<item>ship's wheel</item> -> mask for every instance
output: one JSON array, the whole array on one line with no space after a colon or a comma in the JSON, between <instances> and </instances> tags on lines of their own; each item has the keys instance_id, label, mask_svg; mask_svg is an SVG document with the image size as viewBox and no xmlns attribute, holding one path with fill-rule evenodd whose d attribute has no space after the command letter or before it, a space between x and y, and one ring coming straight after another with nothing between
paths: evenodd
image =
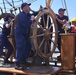
<instances>
[{"instance_id":1,"label":"ship's wheel","mask_svg":"<svg viewBox=\"0 0 76 75\"><path fill-rule=\"evenodd\" d=\"M39 13L36 18L36 22L35 20L33 30L33 35L32 40L33 38L35 48L37 52L40 56L44 58L48 58L52 56L53 52L54 52L57 45L57 37L58 31L57 27L56 20L54 17L53 13L51 13L51 10L47 9L44 10L39 12ZM43 24L41 24L41 19L43 22ZM46 21L45 19L46 16ZM51 20L51 24L50 22Z\"/></svg>"}]
</instances>

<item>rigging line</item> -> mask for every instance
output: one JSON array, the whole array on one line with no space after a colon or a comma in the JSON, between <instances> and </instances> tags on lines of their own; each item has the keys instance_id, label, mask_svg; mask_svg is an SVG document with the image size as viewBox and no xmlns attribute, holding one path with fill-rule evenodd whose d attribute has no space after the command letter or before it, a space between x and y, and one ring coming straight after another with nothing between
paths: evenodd
<instances>
[{"instance_id":1,"label":"rigging line","mask_svg":"<svg viewBox=\"0 0 76 75\"><path fill-rule=\"evenodd\" d=\"M0 4L4 4L2 3L0 3ZM7 4L9 3L4 3ZM10 3L11 3L11 2L10 1Z\"/></svg>"},{"instance_id":2,"label":"rigging line","mask_svg":"<svg viewBox=\"0 0 76 75\"><path fill-rule=\"evenodd\" d=\"M12 0L12 7L15 8L14 3L14 1Z\"/></svg>"},{"instance_id":3,"label":"rigging line","mask_svg":"<svg viewBox=\"0 0 76 75\"><path fill-rule=\"evenodd\" d=\"M12 5L8 0L5 0L11 7Z\"/></svg>"},{"instance_id":4,"label":"rigging line","mask_svg":"<svg viewBox=\"0 0 76 75\"><path fill-rule=\"evenodd\" d=\"M12 2L14 10L16 9L14 3L14 1L12 0ZM16 15L16 10L15 13Z\"/></svg>"},{"instance_id":5,"label":"rigging line","mask_svg":"<svg viewBox=\"0 0 76 75\"><path fill-rule=\"evenodd\" d=\"M13 1L15 2L19 2L23 0L17 0L19 1Z\"/></svg>"},{"instance_id":6,"label":"rigging line","mask_svg":"<svg viewBox=\"0 0 76 75\"><path fill-rule=\"evenodd\" d=\"M1 7L0 7L2 14L3 12L3 11Z\"/></svg>"},{"instance_id":7,"label":"rigging line","mask_svg":"<svg viewBox=\"0 0 76 75\"><path fill-rule=\"evenodd\" d=\"M18 6L19 12L21 12L21 8L19 7ZM23 0L19 0L22 1L22 5L23 4Z\"/></svg>"},{"instance_id":8,"label":"rigging line","mask_svg":"<svg viewBox=\"0 0 76 75\"><path fill-rule=\"evenodd\" d=\"M51 5L52 5L54 0L51 0Z\"/></svg>"},{"instance_id":9,"label":"rigging line","mask_svg":"<svg viewBox=\"0 0 76 75\"><path fill-rule=\"evenodd\" d=\"M22 2L23 4L23 0L21 0Z\"/></svg>"},{"instance_id":10,"label":"rigging line","mask_svg":"<svg viewBox=\"0 0 76 75\"><path fill-rule=\"evenodd\" d=\"M32 3L38 0L28 0L29 2L30 3ZM21 5L20 4L16 6L14 7L16 8L20 8ZM6 1L12 8L12 4L9 4L11 3L7 0ZM23 2L25 1L21 0L19 0ZM27 4L27 1L26 2ZM31 1L32 2L30 2L30 1ZM8 9L8 11L9 11L9 10Z\"/></svg>"},{"instance_id":11,"label":"rigging line","mask_svg":"<svg viewBox=\"0 0 76 75\"><path fill-rule=\"evenodd\" d=\"M34 2L38 0L27 0L26 3L33 3Z\"/></svg>"},{"instance_id":12,"label":"rigging line","mask_svg":"<svg viewBox=\"0 0 76 75\"><path fill-rule=\"evenodd\" d=\"M25 2L27 3L30 2L28 3L32 3L38 0L29 0ZM19 8L21 5L20 4L16 6L15 7ZM19 0L23 2L25 1L21 0Z\"/></svg>"},{"instance_id":13,"label":"rigging line","mask_svg":"<svg viewBox=\"0 0 76 75\"><path fill-rule=\"evenodd\" d=\"M65 8L63 0L61 0L61 1L63 8Z\"/></svg>"},{"instance_id":14,"label":"rigging line","mask_svg":"<svg viewBox=\"0 0 76 75\"><path fill-rule=\"evenodd\" d=\"M67 10L67 8L66 1L64 0L64 4L66 9L66 13L68 17L69 20L68 8Z\"/></svg>"},{"instance_id":15,"label":"rigging line","mask_svg":"<svg viewBox=\"0 0 76 75\"><path fill-rule=\"evenodd\" d=\"M6 8L4 0L3 1L5 12L6 14Z\"/></svg>"},{"instance_id":16,"label":"rigging line","mask_svg":"<svg viewBox=\"0 0 76 75\"><path fill-rule=\"evenodd\" d=\"M45 0L45 4L47 5L47 0Z\"/></svg>"}]
</instances>

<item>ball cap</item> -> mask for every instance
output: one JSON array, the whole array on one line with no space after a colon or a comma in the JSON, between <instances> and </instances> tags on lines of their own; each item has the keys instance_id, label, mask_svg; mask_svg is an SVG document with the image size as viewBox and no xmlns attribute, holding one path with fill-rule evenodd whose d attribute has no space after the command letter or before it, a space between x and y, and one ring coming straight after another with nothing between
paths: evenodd
<instances>
[{"instance_id":1,"label":"ball cap","mask_svg":"<svg viewBox=\"0 0 76 75\"><path fill-rule=\"evenodd\" d=\"M4 18L5 21L8 21L9 18L13 19L13 16L9 14L7 14Z\"/></svg>"},{"instance_id":2,"label":"ball cap","mask_svg":"<svg viewBox=\"0 0 76 75\"><path fill-rule=\"evenodd\" d=\"M21 9L23 9L23 7L26 7L24 6L29 5L30 7L31 3L27 4L29 3L24 3L21 5Z\"/></svg>"},{"instance_id":3,"label":"ball cap","mask_svg":"<svg viewBox=\"0 0 76 75\"><path fill-rule=\"evenodd\" d=\"M66 9L61 8L57 11L65 11Z\"/></svg>"},{"instance_id":4,"label":"ball cap","mask_svg":"<svg viewBox=\"0 0 76 75\"><path fill-rule=\"evenodd\" d=\"M72 22L76 22L76 18L74 18L70 21Z\"/></svg>"}]
</instances>

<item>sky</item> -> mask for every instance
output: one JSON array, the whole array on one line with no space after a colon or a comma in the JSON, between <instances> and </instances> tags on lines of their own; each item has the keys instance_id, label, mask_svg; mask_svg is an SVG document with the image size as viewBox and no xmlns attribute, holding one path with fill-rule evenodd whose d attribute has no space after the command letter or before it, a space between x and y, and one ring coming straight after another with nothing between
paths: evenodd
<instances>
[{"instance_id":1,"label":"sky","mask_svg":"<svg viewBox=\"0 0 76 75\"><path fill-rule=\"evenodd\" d=\"M64 1L66 1L67 8L69 17L69 21L70 20L75 17L76 17L76 6L75 8L76 4L76 0L53 0L52 4L50 4L51 7L55 13L58 13L58 9L61 8L65 8L64 4L63 6ZM41 4L44 8L46 5L46 4L45 0L38 0L36 1L33 3L32 2L31 8L35 10L37 10ZM66 11L65 12L66 14Z\"/></svg>"},{"instance_id":2,"label":"sky","mask_svg":"<svg viewBox=\"0 0 76 75\"><path fill-rule=\"evenodd\" d=\"M53 1L50 5L52 10L57 14L58 13L58 9L61 8L65 8L64 3L64 1L66 1L67 8L68 12L69 20L70 22L72 18L76 17L76 7L75 9L76 4L76 0L54 0ZM39 9L40 5L43 5L41 6L46 7L46 0L33 0L36 1L32 3L30 7L34 10L37 11ZM32 0L23 0L24 2L28 2ZM8 4L5 6L9 8L9 5ZM2 20L0 20L0 23L4 21ZM16 0L14 1L18 1L20 0ZM17 5L17 4L18 3L14 4ZM1 4L0 8L2 6ZM67 16L66 12L65 13ZM9 1L10 0L8 0L8 1ZM20 1L20 3L21 3L21 2Z\"/></svg>"}]
</instances>

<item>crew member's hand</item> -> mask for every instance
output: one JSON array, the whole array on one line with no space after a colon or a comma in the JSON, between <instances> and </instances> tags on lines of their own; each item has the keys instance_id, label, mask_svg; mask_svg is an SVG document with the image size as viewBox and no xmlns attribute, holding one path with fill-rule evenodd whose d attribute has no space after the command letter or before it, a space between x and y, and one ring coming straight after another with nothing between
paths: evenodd
<instances>
[{"instance_id":1,"label":"crew member's hand","mask_svg":"<svg viewBox=\"0 0 76 75\"><path fill-rule=\"evenodd\" d=\"M9 24L12 25L13 25L13 23L14 19L13 18Z\"/></svg>"},{"instance_id":2,"label":"crew member's hand","mask_svg":"<svg viewBox=\"0 0 76 75\"><path fill-rule=\"evenodd\" d=\"M35 16L33 15L32 14L31 19L34 23L35 19Z\"/></svg>"},{"instance_id":3,"label":"crew member's hand","mask_svg":"<svg viewBox=\"0 0 76 75\"><path fill-rule=\"evenodd\" d=\"M54 16L57 20L58 18L56 14L55 13Z\"/></svg>"},{"instance_id":4,"label":"crew member's hand","mask_svg":"<svg viewBox=\"0 0 76 75\"><path fill-rule=\"evenodd\" d=\"M63 23L65 24L67 22L64 18Z\"/></svg>"}]
</instances>

